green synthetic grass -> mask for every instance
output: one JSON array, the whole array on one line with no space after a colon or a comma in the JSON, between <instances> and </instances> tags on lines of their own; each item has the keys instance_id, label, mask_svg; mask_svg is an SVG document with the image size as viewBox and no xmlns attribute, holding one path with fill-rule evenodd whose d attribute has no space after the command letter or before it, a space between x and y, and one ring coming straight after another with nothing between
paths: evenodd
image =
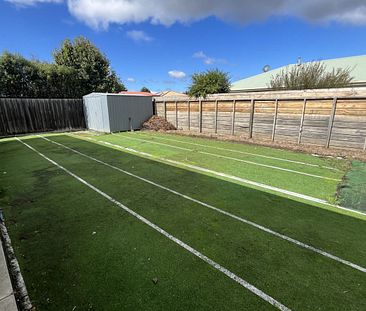
<instances>
[{"instance_id":1,"label":"green synthetic grass","mask_svg":"<svg viewBox=\"0 0 366 311\"><path fill-rule=\"evenodd\" d=\"M250 155L236 153L226 150L220 150L194 145L184 144L183 142L192 142L192 138L178 137L175 135L171 135L136 133L122 133L111 135L101 135L92 138L108 142L151 154L173 160L200 166L205 168L239 177L264 184L325 200L331 203L336 203L337 187L349 166L348 162L344 160L326 159L289 151L271 149L264 147L241 145L234 143L220 142L197 138L193 142L212 146L236 150L253 153L257 153L268 156L277 157L318 165L321 167L313 167ZM309 174L331 178L337 180L329 180L271 168L259 166L228 159L220 158L210 155L200 153L196 151L201 151L246 160L257 163L279 167ZM158 138L163 136L182 141L181 143L160 139ZM187 151L175 148L174 146L191 149L194 151ZM331 170L324 167L331 167L337 170ZM167 145L154 144L154 142L162 143ZM143 139L146 141L136 140L138 139Z\"/></svg>"},{"instance_id":2,"label":"green synthetic grass","mask_svg":"<svg viewBox=\"0 0 366 311\"><path fill-rule=\"evenodd\" d=\"M223 148L256 154L286 159L324 166L332 166L340 169L344 169L344 162L333 158L319 157L304 153L281 149L251 144L247 144L243 143L196 137L185 136L173 134L168 134L160 132L138 131L133 133L135 134L156 139L171 139L166 143L173 143L173 140L182 142L181 146L189 146L186 142L197 144ZM264 160L263 158L251 157L248 155L252 160ZM287 163L275 161L270 164L280 163L284 165ZM210 148L208 150L217 152L219 150ZM237 155L239 154L227 151L228 154ZM120 133L121 135L126 134L132 134L127 132L125 133ZM289 165L295 165L294 163Z\"/></svg>"},{"instance_id":3,"label":"green synthetic grass","mask_svg":"<svg viewBox=\"0 0 366 311\"><path fill-rule=\"evenodd\" d=\"M361 211L366 212L366 163L358 161L353 161L351 168L346 175L342 184L339 188L340 201L344 206L348 206L353 209Z\"/></svg>"},{"instance_id":4,"label":"green synthetic grass","mask_svg":"<svg viewBox=\"0 0 366 311\"><path fill-rule=\"evenodd\" d=\"M32 299L39 310L85 310L242 310L262 310L273 309L270 305L126 213L18 142L1 142L0 183L0 203L4 208L8 228ZM259 288L293 310L364 310L366 306L366 279L363 273L263 232L180 197L100 164L39 138L31 138L24 140L44 154L164 229ZM67 136L57 135L49 138L93 157L260 224L363 266L366 266L365 221L326 210L194 172L182 169ZM160 280L156 286L151 280L156 277Z\"/></svg>"}]
</instances>

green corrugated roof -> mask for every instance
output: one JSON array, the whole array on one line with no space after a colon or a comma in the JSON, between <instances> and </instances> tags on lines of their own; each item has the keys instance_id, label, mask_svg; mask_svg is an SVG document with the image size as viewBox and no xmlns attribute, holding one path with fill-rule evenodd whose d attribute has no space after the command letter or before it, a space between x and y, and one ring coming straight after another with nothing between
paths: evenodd
<instances>
[{"instance_id":1,"label":"green corrugated roof","mask_svg":"<svg viewBox=\"0 0 366 311\"><path fill-rule=\"evenodd\" d=\"M357 56L340 58L321 61L326 65L327 69L331 70L334 68L352 68L351 74L354 78L353 83L361 83L366 82L366 55ZM295 66L297 64L291 64L286 66L285 66L266 72L237 81L232 84L231 89L233 91L264 89L268 89L268 85L270 84L271 77L276 74L281 72L281 70Z\"/></svg>"}]
</instances>

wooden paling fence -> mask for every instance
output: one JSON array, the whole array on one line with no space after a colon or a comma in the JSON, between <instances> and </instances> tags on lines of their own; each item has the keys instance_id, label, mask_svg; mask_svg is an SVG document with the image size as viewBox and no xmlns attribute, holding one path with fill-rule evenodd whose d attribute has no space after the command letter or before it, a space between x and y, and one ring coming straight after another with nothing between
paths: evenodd
<instances>
[{"instance_id":1,"label":"wooden paling fence","mask_svg":"<svg viewBox=\"0 0 366 311\"><path fill-rule=\"evenodd\" d=\"M236 135L243 135L253 139L260 138L269 139L273 141L289 141L299 143L321 145L327 147L334 147L366 149L366 96L337 97L329 96L297 98L289 96L280 96L280 98L265 98L263 94L257 93L250 97L237 95L217 96L211 96L205 100L201 99L177 98L173 99L155 97L156 114L165 118L179 129L200 132Z\"/></svg>"},{"instance_id":2,"label":"wooden paling fence","mask_svg":"<svg viewBox=\"0 0 366 311\"><path fill-rule=\"evenodd\" d=\"M82 129L86 128L82 99L35 99L13 98L0 98L0 135L2 136L29 133L61 130Z\"/></svg>"}]
</instances>

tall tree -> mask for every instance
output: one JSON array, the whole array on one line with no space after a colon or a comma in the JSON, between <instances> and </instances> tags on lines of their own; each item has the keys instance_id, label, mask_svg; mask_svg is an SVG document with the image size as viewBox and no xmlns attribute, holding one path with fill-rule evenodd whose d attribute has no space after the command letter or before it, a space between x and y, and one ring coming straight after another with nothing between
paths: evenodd
<instances>
[{"instance_id":1,"label":"tall tree","mask_svg":"<svg viewBox=\"0 0 366 311\"><path fill-rule=\"evenodd\" d=\"M151 93L151 92L148 88L144 86L145 87L142 87L140 91L143 92Z\"/></svg>"},{"instance_id":2,"label":"tall tree","mask_svg":"<svg viewBox=\"0 0 366 311\"><path fill-rule=\"evenodd\" d=\"M297 65L285 69L271 78L270 84L270 88L279 90L280 89L296 90L307 89L332 88L344 87L349 86L353 79L350 68L335 68L331 70L328 70L325 64L321 62L311 62Z\"/></svg>"},{"instance_id":3,"label":"tall tree","mask_svg":"<svg viewBox=\"0 0 366 311\"><path fill-rule=\"evenodd\" d=\"M49 98L71 98L80 97L77 91L78 82L74 69L67 67L54 64L44 63L34 60L30 61L19 55L6 52L0 55L0 96L9 97Z\"/></svg>"},{"instance_id":4,"label":"tall tree","mask_svg":"<svg viewBox=\"0 0 366 311\"><path fill-rule=\"evenodd\" d=\"M217 69L213 69L202 73L196 73L192 75L192 80L187 92L189 96L196 97L201 97L205 98L208 94L223 93L228 93L230 90L230 79L227 73L221 71Z\"/></svg>"},{"instance_id":5,"label":"tall tree","mask_svg":"<svg viewBox=\"0 0 366 311\"><path fill-rule=\"evenodd\" d=\"M41 82L37 89L38 93L36 97L43 98L80 98L79 90L81 88L78 86L79 82L77 78L76 70L72 68L64 66L60 66L55 64L37 62L36 65L38 66L41 79Z\"/></svg>"},{"instance_id":6,"label":"tall tree","mask_svg":"<svg viewBox=\"0 0 366 311\"><path fill-rule=\"evenodd\" d=\"M37 65L21 56L21 55L4 52L0 57L0 95L10 97L33 97L37 96L38 92L38 88L40 83L41 77Z\"/></svg>"},{"instance_id":7,"label":"tall tree","mask_svg":"<svg viewBox=\"0 0 366 311\"><path fill-rule=\"evenodd\" d=\"M101 53L99 49L88 40L82 37L78 37L73 42L67 39L63 42L60 48L55 50L53 54L54 58L56 64L75 69L76 71L80 89L78 90L81 96L93 92L112 92L126 90L126 89L117 76L114 71L111 70L109 60Z\"/></svg>"}]
</instances>

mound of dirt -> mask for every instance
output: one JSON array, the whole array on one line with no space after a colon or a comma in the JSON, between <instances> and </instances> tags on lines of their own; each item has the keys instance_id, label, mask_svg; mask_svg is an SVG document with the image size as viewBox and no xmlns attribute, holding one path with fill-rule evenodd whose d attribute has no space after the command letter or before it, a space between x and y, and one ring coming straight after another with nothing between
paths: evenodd
<instances>
[{"instance_id":1,"label":"mound of dirt","mask_svg":"<svg viewBox=\"0 0 366 311\"><path fill-rule=\"evenodd\" d=\"M150 118L150 119L143 123L142 127L142 131L143 130L162 131L175 130L177 129L169 122L163 118L155 115Z\"/></svg>"}]
</instances>

